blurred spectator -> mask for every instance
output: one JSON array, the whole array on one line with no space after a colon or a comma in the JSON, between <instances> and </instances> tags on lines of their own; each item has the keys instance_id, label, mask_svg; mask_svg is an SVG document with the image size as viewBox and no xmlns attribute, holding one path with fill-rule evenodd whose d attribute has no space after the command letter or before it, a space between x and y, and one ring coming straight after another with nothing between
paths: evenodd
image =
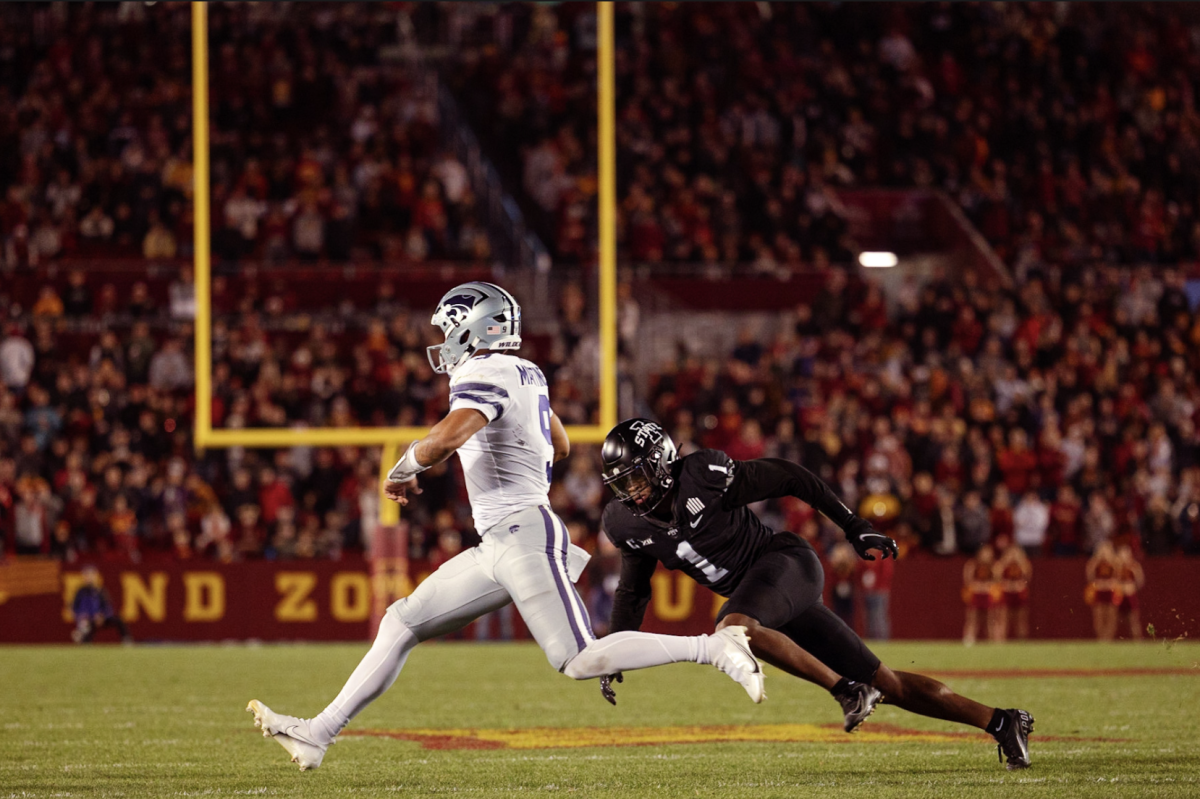
<instances>
[{"instance_id":1,"label":"blurred spectator","mask_svg":"<svg viewBox=\"0 0 1200 799\"><path fill-rule=\"evenodd\" d=\"M261 554L264 548L266 537L266 533L260 522L261 512L259 507L255 504L243 504L236 509L236 523L231 533L233 540L234 551L241 557L255 557Z\"/></svg>"},{"instance_id":2,"label":"blurred spectator","mask_svg":"<svg viewBox=\"0 0 1200 799\"><path fill-rule=\"evenodd\" d=\"M1060 556L1069 556L1079 554L1082 535L1082 507L1071 485L1062 485L1058 490L1056 499L1050 508L1049 537L1051 541L1054 554Z\"/></svg>"},{"instance_id":3,"label":"blurred spectator","mask_svg":"<svg viewBox=\"0 0 1200 799\"><path fill-rule=\"evenodd\" d=\"M958 549L972 556L982 546L991 542L991 523L989 510L982 502L979 491L972 490L965 493L957 514L955 528L958 534Z\"/></svg>"},{"instance_id":4,"label":"blurred spectator","mask_svg":"<svg viewBox=\"0 0 1200 799\"><path fill-rule=\"evenodd\" d=\"M16 486L17 501L12 507L12 521L13 551L19 555L29 555L46 554L50 552L52 533L57 514L53 505L53 497L48 491L44 479L27 475L18 480Z\"/></svg>"},{"instance_id":5,"label":"blurred spectator","mask_svg":"<svg viewBox=\"0 0 1200 799\"><path fill-rule=\"evenodd\" d=\"M891 638L890 609L889 604L891 587L894 570L894 559L877 557L874 561L858 561L859 580L865 608L867 637L874 640L885 641Z\"/></svg>"},{"instance_id":6,"label":"blurred spectator","mask_svg":"<svg viewBox=\"0 0 1200 799\"><path fill-rule=\"evenodd\" d=\"M567 473L561 481L569 504L567 509L572 515L580 514L594 522L598 520L601 507L605 498L604 489L599 470L593 460L594 456L590 448L579 448L571 454Z\"/></svg>"},{"instance_id":7,"label":"blurred spectator","mask_svg":"<svg viewBox=\"0 0 1200 799\"><path fill-rule=\"evenodd\" d=\"M72 631L72 639L77 643L86 643L91 642L96 632L106 627L115 627L123 643L131 643L132 639L124 622L113 608L107 590L100 585L100 574L94 566L86 565L81 571L84 582L76 592L72 600L72 613L76 628Z\"/></svg>"},{"instance_id":8,"label":"blurred spectator","mask_svg":"<svg viewBox=\"0 0 1200 799\"><path fill-rule=\"evenodd\" d=\"M1103 493L1096 491L1089 496L1088 503L1088 508L1083 518L1083 523L1085 535L1085 548L1088 553L1093 553L1101 543L1112 540L1116 527L1116 519Z\"/></svg>"},{"instance_id":9,"label":"blurred spectator","mask_svg":"<svg viewBox=\"0 0 1200 799\"><path fill-rule=\"evenodd\" d=\"M1158 494L1150 499L1144 516L1141 521L1140 530L1143 550L1147 555L1158 556L1171 554L1178 542L1179 532L1179 521L1171 516L1167 498Z\"/></svg>"},{"instance_id":10,"label":"blurred spectator","mask_svg":"<svg viewBox=\"0 0 1200 799\"><path fill-rule=\"evenodd\" d=\"M190 387L192 383L191 365L183 352L181 343L176 339L168 339L150 360L148 378L149 385L156 390L166 392Z\"/></svg>"},{"instance_id":11,"label":"blurred spectator","mask_svg":"<svg viewBox=\"0 0 1200 799\"><path fill-rule=\"evenodd\" d=\"M0 343L0 381L11 390L21 392L29 382L35 362L35 354L33 344L22 335L22 329L16 324L9 326L5 337Z\"/></svg>"},{"instance_id":12,"label":"blurred spectator","mask_svg":"<svg viewBox=\"0 0 1200 799\"><path fill-rule=\"evenodd\" d=\"M223 511L219 505L214 503L204 512L200 522L200 532L194 543L194 551L221 562L230 562L234 555L234 546L232 538L232 525L229 518Z\"/></svg>"},{"instance_id":13,"label":"blurred spectator","mask_svg":"<svg viewBox=\"0 0 1200 799\"><path fill-rule=\"evenodd\" d=\"M620 578L621 560L620 551L602 531L596 540L596 550L589 564L587 573L589 577L588 610L594 631L602 638L610 628L613 598Z\"/></svg>"},{"instance_id":14,"label":"blurred spectator","mask_svg":"<svg viewBox=\"0 0 1200 799\"><path fill-rule=\"evenodd\" d=\"M1023 548L1029 557L1039 557L1043 554L1046 541L1046 535L1050 520L1049 508L1033 490L1027 490L1013 512L1014 541Z\"/></svg>"},{"instance_id":15,"label":"blurred spectator","mask_svg":"<svg viewBox=\"0 0 1200 799\"><path fill-rule=\"evenodd\" d=\"M64 313L64 304L52 285L44 285L40 288L37 301L31 309L31 314L36 317L47 317L54 318L61 317Z\"/></svg>"},{"instance_id":16,"label":"blurred spectator","mask_svg":"<svg viewBox=\"0 0 1200 799\"><path fill-rule=\"evenodd\" d=\"M855 580L858 560L852 546L843 541L830 550L828 561L832 570L832 603L834 611L842 621L852 628L857 627L855 600Z\"/></svg>"},{"instance_id":17,"label":"blurred spectator","mask_svg":"<svg viewBox=\"0 0 1200 799\"><path fill-rule=\"evenodd\" d=\"M108 537L111 541L115 552L133 562L138 562L142 559L137 534L137 518L130 506L128 499L124 493L117 493L114 498L111 509L107 512Z\"/></svg>"}]
</instances>

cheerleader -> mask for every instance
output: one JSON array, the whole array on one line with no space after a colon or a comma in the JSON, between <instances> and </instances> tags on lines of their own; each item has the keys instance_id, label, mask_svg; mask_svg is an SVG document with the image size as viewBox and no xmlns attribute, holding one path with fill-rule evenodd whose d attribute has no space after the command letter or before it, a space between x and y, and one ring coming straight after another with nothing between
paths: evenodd
<instances>
[{"instance_id":1,"label":"cheerleader","mask_svg":"<svg viewBox=\"0 0 1200 799\"><path fill-rule=\"evenodd\" d=\"M977 629L981 621L987 625L986 631L994 638L994 609L1000 597L1000 587L994 576L995 557L991 545L983 545L974 556L964 564L962 596L966 609L963 639L964 646L973 646L977 637Z\"/></svg>"},{"instance_id":2,"label":"cheerleader","mask_svg":"<svg viewBox=\"0 0 1200 799\"><path fill-rule=\"evenodd\" d=\"M1008 635L1009 619L1013 619L1016 639L1027 639L1029 634L1029 582L1032 576L1032 563L1021 547L1012 542L997 561L995 569L1002 593L1001 598L995 609L994 641L1003 642Z\"/></svg>"},{"instance_id":3,"label":"cheerleader","mask_svg":"<svg viewBox=\"0 0 1200 799\"><path fill-rule=\"evenodd\" d=\"M1085 590L1085 601L1092 607L1094 629L1098 639L1104 641L1112 641L1116 635L1117 609L1114 599L1119 592L1118 573L1119 562L1111 541L1103 541L1097 546L1094 554L1087 564L1086 573L1088 584Z\"/></svg>"},{"instance_id":4,"label":"cheerleader","mask_svg":"<svg viewBox=\"0 0 1200 799\"><path fill-rule=\"evenodd\" d=\"M1117 576L1119 599L1114 593L1114 602L1117 608L1118 618L1113 627L1119 626L1121 616L1128 620L1131 640L1140 640L1141 636L1139 593L1145 582L1144 571L1135 558L1131 546L1123 545L1117 549Z\"/></svg>"}]
</instances>

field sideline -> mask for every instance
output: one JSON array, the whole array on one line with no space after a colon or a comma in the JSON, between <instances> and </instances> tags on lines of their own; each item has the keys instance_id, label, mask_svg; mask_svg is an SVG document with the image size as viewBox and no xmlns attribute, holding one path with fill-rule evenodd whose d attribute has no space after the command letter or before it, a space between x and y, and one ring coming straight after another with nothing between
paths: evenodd
<instances>
[{"instance_id":1,"label":"field sideline","mask_svg":"<svg viewBox=\"0 0 1200 799\"><path fill-rule=\"evenodd\" d=\"M951 644L896 643L875 647L890 666L937 673L955 688L986 703L1026 707L1037 717L1032 770L1009 774L998 761L994 744L961 728L882 706L857 736L840 733L840 712L829 695L769 668L766 703L753 706L738 686L707 667L682 664L628 675L615 709L600 699L595 681L576 683L552 672L538 648L528 644L438 643L417 648L395 688L357 719L318 771L300 774L277 744L262 737L243 708L256 697L280 711L311 715L334 695L366 647L362 645L95 647L12 647L0 649L0 798L68 796L392 796L455 793L489 796L523 795L763 797L819 794L823 799L841 797L1194 797L1200 795L1200 727L1194 713L1200 694L1200 646L1189 644L1030 644L965 648ZM1039 676L1014 677L1002 673L1011 668L1037 671Z\"/></svg>"}]
</instances>

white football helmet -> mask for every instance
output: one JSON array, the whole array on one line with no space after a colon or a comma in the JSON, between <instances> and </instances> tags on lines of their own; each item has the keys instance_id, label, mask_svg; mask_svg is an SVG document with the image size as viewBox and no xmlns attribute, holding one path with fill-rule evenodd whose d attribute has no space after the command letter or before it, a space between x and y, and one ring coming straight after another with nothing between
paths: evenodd
<instances>
[{"instance_id":1,"label":"white football helmet","mask_svg":"<svg viewBox=\"0 0 1200 799\"><path fill-rule=\"evenodd\" d=\"M521 308L511 294L502 288L490 283L474 281L460 285L449 291L440 301L430 322L441 329L445 335L445 343L427 347L427 356L434 371L439 374L451 372L479 350L514 350L521 346Z\"/></svg>"}]
</instances>

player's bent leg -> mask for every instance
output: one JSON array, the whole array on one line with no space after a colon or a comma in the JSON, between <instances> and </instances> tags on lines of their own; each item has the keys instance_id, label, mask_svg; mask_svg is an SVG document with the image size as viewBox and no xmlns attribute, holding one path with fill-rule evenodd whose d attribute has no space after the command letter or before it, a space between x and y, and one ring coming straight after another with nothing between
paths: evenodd
<instances>
[{"instance_id":1,"label":"player's bent leg","mask_svg":"<svg viewBox=\"0 0 1200 799\"><path fill-rule=\"evenodd\" d=\"M921 715L970 725L986 731L996 739L1002 760L1006 760L1008 770L1027 768L1030 764L1028 737L1033 730L1034 718L1025 710L992 708L958 694L941 682L930 677L914 673L894 671L881 663L873 684L884 693L887 702Z\"/></svg>"},{"instance_id":2,"label":"player's bent leg","mask_svg":"<svg viewBox=\"0 0 1200 799\"><path fill-rule=\"evenodd\" d=\"M961 696L940 681L920 674L892 670L887 666L881 663L872 684L882 691L887 702L917 714L970 725L982 729L986 729L995 709Z\"/></svg>"},{"instance_id":3,"label":"player's bent leg","mask_svg":"<svg viewBox=\"0 0 1200 799\"><path fill-rule=\"evenodd\" d=\"M845 732L852 733L871 715L882 697L881 692L866 682L858 682L842 677L781 632L764 627L751 617L735 613L726 615L720 624L750 622L749 633L756 655L788 673L814 683L828 690L842 707Z\"/></svg>"},{"instance_id":4,"label":"player's bent leg","mask_svg":"<svg viewBox=\"0 0 1200 799\"><path fill-rule=\"evenodd\" d=\"M784 634L761 625L756 618L740 613L730 613L725 616L717 626L718 631L732 624L745 627L754 655L787 673L813 683L827 690L832 690L842 677L795 644Z\"/></svg>"},{"instance_id":5,"label":"player's bent leg","mask_svg":"<svg viewBox=\"0 0 1200 799\"><path fill-rule=\"evenodd\" d=\"M823 568L814 550L803 540L789 534L779 534L750 568L718 615L718 629L731 625L745 625L755 654L784 671L829 690L842 707L846 732L852 732L870 715L879 699L879 693L864 682L853 682L799 645L781 629L814 606L819 606L824 580Z\"/></svg>"},{"instance_id":6,"label":"player's bent leg","mask_svg":"<svg viewBox=\"0 0 1200 799\"><path fill-rule=\"evenodd\" d=\"M713 664L742 684L755 702L763 700L761 668L752 655L741 631L732 628L719 636L676 637L629 631L615 634L598 641L592 631L586 609L573 584L567 557L569 539L565 526L548 508L535 507L510 516L497 526L503 548L495 563L496 580L508 589L529 630L554 668L575 679L590 679L622 671L686 661Z\"/></svg>"},{"instance_id":7,"label":"player's bent leg","mask_svg":"<svg viewBox=\"0 0 1200 799\"><path fill-rule=\"evenodd\" d=\"M693 662L713 665L743 686L753 702L758 703L765 699L762 668L754 657L743 626L729 626L713 635L682 637L630 631L619 632L591 642L568 661L562 670L565 675L578 680L588 679L678 662Z\"/></svg>"}]
</instances>

